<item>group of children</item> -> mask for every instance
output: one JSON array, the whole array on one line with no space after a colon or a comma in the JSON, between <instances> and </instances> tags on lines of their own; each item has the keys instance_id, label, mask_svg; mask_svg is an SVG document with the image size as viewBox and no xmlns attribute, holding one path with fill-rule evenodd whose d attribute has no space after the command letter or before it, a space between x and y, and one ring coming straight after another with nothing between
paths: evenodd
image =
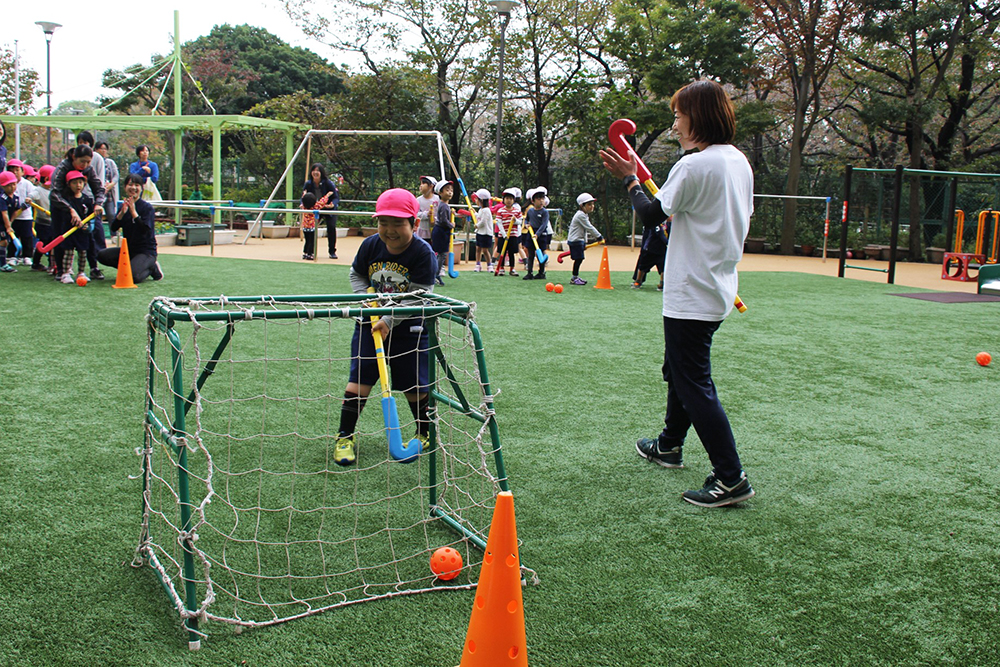
<instances>
[{"instance_id":1,"label":"group of children","mask_svg":"<svg viewBox=\"0 0 1000 667\"><path fill-rule=\"evenodd\" d=\"M85 284L93 279L105 279L98 265L119 266L119 247L107 247L97 229L103 233L103 218L108 191L103 174L97 174L91 163L95 154L88 142L89 133L80 133L81 144L69 150L57 166L44 165L37 170L15 158L7 162L7 170L0 173L0 214L3 224L0 230L0 272L15 273L17 264L30 265L32 271L47 272L63 284ZM131 172L125 179L126 198L120 210L108 211L112 233L120 230L127 241L134 283L138 283L148 277L158 280L164 275L158 263L153 208L141 198L145 179ZM43 255L37 245L46 246L61 236L61 241Z\"/></svg>"}]
</instances>

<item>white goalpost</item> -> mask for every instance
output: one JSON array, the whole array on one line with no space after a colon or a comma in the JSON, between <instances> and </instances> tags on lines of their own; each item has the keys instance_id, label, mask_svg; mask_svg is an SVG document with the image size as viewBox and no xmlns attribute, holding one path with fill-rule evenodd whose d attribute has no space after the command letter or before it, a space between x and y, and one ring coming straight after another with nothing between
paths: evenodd
<instances>
[{"instance_id":1,"label":"white goalpost","mask_svg":"<svg viewBox=\"0 0 1000 667\"><path fill-rule=\"evenodd\" d=\"M302 152L305 151L307 168L310 163L312 140L317 137L332 136L374 136L397 137L425 137L434 139L437 151L439 178L444 180L449 166L460 188L460 193L465 198L467 205L471 208L467 190L440 132L436 131L380 130L322 130L310 129L302 140L257 216L248 226L248 231L242 242L244 245L262 223L265 210L269 207L276 197L279 190L290 176ZM351 213L347 212L330 211L335 215L339 214L343 215Z\"/></svg>"},{"instance_id":2,"label":"white goalpost","mask_svg":"<svg viewBox=\"0 0 1000 667\"><path fill-rule=\"evenodd\" d=\"M136 450L141 460L142 510L140 538L133 565L152 569L183 622L191 649L199 648L208 622L222 622L241 628L266 626L356 603L433 591L474 588L497 493L508 489L482 340L474 319L474 306L438 294L420 293L413 295L355 295L159 298L152 302L147 319L147 387L144 446ZM390 457L378 405L368 405L357 425L358 462L349 468L336 465L332 460L351 356L350 341L356 320L387 314L424 318L429 344L429 448L414 461L405 464ZM461 552L465 566L456 580L437 581L429 568L430 554L445 545ZM404 435L417 428L405 404L398 415Z\"/></svg>"}]
</instances>

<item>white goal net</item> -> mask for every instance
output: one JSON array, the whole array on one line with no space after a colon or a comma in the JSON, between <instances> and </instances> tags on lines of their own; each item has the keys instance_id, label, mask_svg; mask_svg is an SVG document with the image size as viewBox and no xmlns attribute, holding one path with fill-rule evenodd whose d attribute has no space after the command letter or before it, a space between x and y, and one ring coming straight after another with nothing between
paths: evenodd
<instances>
[{"instance_id":1,"label":"white goal net","mask_svg":"<svg viewBox=\"0 0 1000 667\"><path fill-rule=\"evenodd\" d=\"M481 337L473 319L474 305L428 293L399 303L392 295L368 295L155 299L148 314L148 379L144 445L140 450L143 483L142 526L135 564L151 566L183 620L193 649L205 632L204 621L220 621L245 626L269 625L357 602L435 590L474 587L496 494L507 487ZM351 338L357 319L390 312L405 317L423 316L428 333L430 381L430 447L411 464L390 458L376 389L357 425L358 461L348 468L334 464L333 453L351 356ZM442 583L429 571L429 555L444 545L460 551L466 565L457 579ZM405 400L400 400L399 419L405 441L417 428Z\"/></svg>"}]
</instances>

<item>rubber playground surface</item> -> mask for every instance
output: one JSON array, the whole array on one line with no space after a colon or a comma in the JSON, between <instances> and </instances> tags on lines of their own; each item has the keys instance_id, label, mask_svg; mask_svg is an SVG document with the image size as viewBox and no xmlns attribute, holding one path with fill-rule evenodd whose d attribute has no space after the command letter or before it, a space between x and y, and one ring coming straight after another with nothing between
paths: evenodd
<instances>
[{"instance_id":1,"label":"rubber playground surface","mask_svg":"<svg viewBox=\"0 0 1000 667\"><path fill-rule=\"evenodd\" d=\"M302 262L302 238L270 239L250 238L244 246L245 231L237 230L234 243L216 245L213 252L215 257ZM825 262L820 258L746 253L739 266L740 272L793 272L832 276L838 276L838 259L828 258ZM977 289L976 281L965 282L941 279L941 266L935 264L898 262L896 266L895 285L942 291L975 293ZM360 236L348 236L337 239L337 260L327 259L326 239L317 239L317 263L347 265L351 263L362 240ZM608 246L609 267L612 272L630 272L634 269L639 250L626 246ZM160 253L196 256L212 256L210 245L198 246L169 246L160 248ZM846 278L886 283L886 273L875 271L847 269ZM581 270L585 272L598 272L603 249L599 246L588 250ZM550 251L549 273L570 272L572 265L568 258L561 264L555 261L559 251ZM875 269L887 269L888 262L851 259L847 264ZM472 271L474 262L461 262L456 267L459 272ZM647 281L647 287L653 285L651 276Z\"/></svg>"}]
</instances>

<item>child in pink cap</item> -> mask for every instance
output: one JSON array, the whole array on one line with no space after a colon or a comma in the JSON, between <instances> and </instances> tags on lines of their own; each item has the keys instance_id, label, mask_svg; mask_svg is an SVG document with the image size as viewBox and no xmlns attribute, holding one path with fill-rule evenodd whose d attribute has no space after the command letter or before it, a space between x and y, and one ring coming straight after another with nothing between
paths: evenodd
<instances>
[{"instance_id":1,"label":"child in pink cap","mask_svg":"<svg viewBox=\"0 0 1000 667\"><path fill-rule=\"evenodd\" d=\"M418 316L399 320L386 314L374 326L367 321L356 325L351 344L351 362L348 382L343 399L338 437L333 460L343 466L355 464L357 455L356 425L367 398L379 377L372 330L382 333L385 356L389 366L393 389L403 391L417 425L415 440L419 441L420 451L427 450L429 429L428 408L428 341L423 318ZM375 217L378 233L363 240L352 265L349 277L354 293L366 293L371 288L380 293L398 294L423 290L432 292L437 268L436 258L429 244L413 234L418 222L419 206L416 197L407 190L398 188L385 191L377 199Z\"/></svg>"},{"instance_id":2,"label":"child in pink cap","mask_svg":"<svg viewBox=\"0 0 1000 667\"><path fill-rule=\"evenodd\" d=\"M0 175L0 216L0 272L9 273L16 272L15 268L7 263L7 247L14 237L11 214L17 210L16 197L15 193L17 178L11 171L2 171Z\"/></svg>"},{"instance_id":3,"label":"child in pink cap","mask_svg":"<svg viewBox=\"0 0 1000 667\"><path fill-rule=\"evenodd\" d=\"M91 235L90 229L91 221L84 222L95 210L94 199L84 194L84 188L87 184L87 176L76 170L70 170L64 178L71 195L67 200L70 209L58 208L52 211L53 231L56 236L64 233L74 226L80 228L54 249L60 272L59 280L65 284L74 284L82 276L84 282L89 282L86 272L87 264L87 251L90 245ZM72 273L74 254L77 258L77 276L75 280ZM70 212L76 212L76 217L72 216Z\"/></svg>"},{"instance_id":4,"label":"child in pink cap","mask_svg":"<svg viewBox=\"0 0 1000 667\"><path fill-rule=\"evenodd\" d=\"M31 195L34 188L33 184L25 178L29 166L16 158L8 161L7 168L16 178L15 195L17 203L17 211L7 211L11 218L13 232L17 237L21 249L20 256L14 257L10 262L15 265L18 263L29 264L31 251L34 244L32 229Z\"/></svg>"}]
</instances>

